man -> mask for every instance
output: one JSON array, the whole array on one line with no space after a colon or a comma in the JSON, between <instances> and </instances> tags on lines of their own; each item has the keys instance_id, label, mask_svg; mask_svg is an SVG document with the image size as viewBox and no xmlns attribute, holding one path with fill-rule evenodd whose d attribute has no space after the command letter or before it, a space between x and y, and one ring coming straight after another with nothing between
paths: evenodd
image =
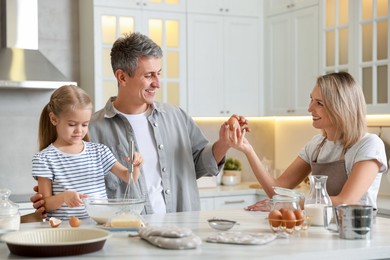
<instances>
[{"instance_id":1,"label":"man","mask_svg":"<svg viewBox=\"0 0 390 260\"><path fill-rule=\"evenodd\" d=\"M162 68L162 49L146 36L138 33L132 33L116 40L111 51L111 65L118 84L118 96L110 98L104 108L93 115L89 127L91 141L105 144L109 147L120 162L126 164L125 158L130 154L130 142L134 141L135 150L141 153L144 159L144 163L137 185L138 192L146 197L145 214L200 210L200 200L196 180L206 174L217 175L224 163L225 155L230 147L227 139L229 135L229 129L222 125L219 132L219 139L214 144L210 144L192 118L180 108L163 103L155 102L155 93L160 87L160 75ZM127 184L110 173L106 178L106 189L109 197L123 197ZM34 202L34 207L39 208L45 203L37 198L41 195L37 194L30 198ZM237 117L241 126L247 123L244 117Z\"/></svg>"}]
</instances>

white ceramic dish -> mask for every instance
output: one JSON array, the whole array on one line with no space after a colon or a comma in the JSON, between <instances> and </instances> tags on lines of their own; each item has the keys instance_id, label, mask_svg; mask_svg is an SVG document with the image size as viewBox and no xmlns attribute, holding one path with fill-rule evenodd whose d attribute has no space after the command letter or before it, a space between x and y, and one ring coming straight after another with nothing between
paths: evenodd
<instances>
[{"instance_id":1,"label":"white ceramic dish","mask_svg":"<svg viewBox=\"0 0 390 260\"><path fill-rule=\"evenodd\" d=\"M88 253L100 250L104 246L105 242L111 235L111 233L105 230L94 228L46 228L24 231L20 231L9 233L1 237L1 240L6 243L11 253L22 256L37 257L50 257L76 255Z\"/></svg>"}]
</instances>

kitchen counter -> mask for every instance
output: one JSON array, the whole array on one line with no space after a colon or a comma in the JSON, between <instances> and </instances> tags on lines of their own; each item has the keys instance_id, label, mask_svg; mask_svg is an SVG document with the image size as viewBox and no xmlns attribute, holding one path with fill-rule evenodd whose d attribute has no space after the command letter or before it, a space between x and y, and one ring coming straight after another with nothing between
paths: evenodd
<instances>
[{"instance_id":1,"label":"kitchen counter","mask_svg":"<svg viewBox=\"0 0 390 260\"><path fill-rule=\"evenodd\" d=\"M248 195L261 195L266 196L264 190L255 186L258 183L254 182L244 182L237 185L230 185L232 186L224 185L218 185L215 187L203 188L199 188L199 192L200 198L212 197L225 196ZM252 186L256 188L250 188L252 187Z\"/></svg>"},{"instance_id":2,"label":"kitchen counter","mask_svg":"<svg viewBox=\"0 0 390 260\"><path fill-rule=\"evenodd\" d=\"M220 218L227 218L239 222L231 231L236 231L252 233L271 233L266 220L267 213L261 212L252 212L241 210L216 210L214 211L186 212L149 215L144 216L146 222L151 225L172 225L191 228L202 240L202 245L196 249L182 250L174 250L160 249L137 237L128 237L128 233L116 232L107 241L102 250L93 253L77 256L77 258L102 259L203 259L281 259L344 259L369 259L390 258L390 219L377 217L373 229L373 238L369 240L348 240L340 239L336 233L329 232L322 227L311 227L307 230L293 235L289 238L278 238L268 244L260 245L238 245L209 243L205 241L208 236L216 232L208 226L207 219L215 217ZM0 259L13 259L17 257L10 254L8 248L5 243L0 243ZM48 223L29 223L20 225L22 230L38 228L50 228ZM93 224L84 221L81 226L86 227ZM68 227L67 223L62 223L60 227Z\"/></svg>"}]
</instances>

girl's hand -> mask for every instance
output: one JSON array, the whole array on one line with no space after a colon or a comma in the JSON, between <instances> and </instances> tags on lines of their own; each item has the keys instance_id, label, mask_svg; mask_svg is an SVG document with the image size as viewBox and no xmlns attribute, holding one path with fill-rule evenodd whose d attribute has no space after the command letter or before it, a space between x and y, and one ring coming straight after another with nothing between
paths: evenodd
<instances>
[{"instance_id":1,"label":"girl's hand","mask_svg":"<svg viewBox=\"0 0 390 260\"><path fill-rule=\"evenodd\" d=\"M82 198L84 198L89 197L85 194L80 193L73 191L64 191L64 202L67 206L71 208L74 207L78 207L83 205Z\"/></svg>"},{"instance_id":2,"label":"girl's hand","mask_svg":"<svg viewBox=\"0 0 390 260\"><path fill-rule=\"evenodd\" d=\"M251 211L260 211L269 212L271 210L271 206L272 204L271 200L267 198L268 199L266 199L259 201L252 205L251 205L244 209L246 210Z\"/></svg>"}]
</instances>

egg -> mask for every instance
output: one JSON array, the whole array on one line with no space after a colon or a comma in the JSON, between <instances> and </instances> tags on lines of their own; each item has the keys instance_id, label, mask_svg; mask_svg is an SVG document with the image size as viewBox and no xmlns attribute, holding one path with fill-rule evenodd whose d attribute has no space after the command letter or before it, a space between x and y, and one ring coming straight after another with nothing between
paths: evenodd
<instances>
[{"instance_id":1,"label":"egg","mask_svg":"<svg viewBox=\"0 0 390 260\"><path fill-rule=\"evenodd\" d=\"M228 126L229 124L229 129L232 130L234 130L234 126L238 127L239 126L239 122L237 118L233 116L232 117L231 116L227 122Z\"/></svg>"},{"instance_id":2,"label":"egg","mask_svg":"<svg viewBox=\"0 0 390 260\"><path fill-rule=\"evenodd\" d=\"M269 223L274 227L279 227L281 224L282 217L282 213L278 210L275 209L270 212L268 216Z\"/></svg>"},{"instance_id":3,"label":"egg","mask_svg":"<svg viewBox=\"0 0 390 260\"><path fill-rule=\"evenodd\" d=\"M61 220L54 217L51 217L49 220L50 225L53 229L54 228L58 227L61 223L62 222Z\"/></svg>"},{"instance_id":4,"label":"egg","mask_svg":"<svg viewBox=\"0 0 390 260\"><path fill-rule=\"evenodd\" d=\"M79 227L80 225L80 220L76 217L75 216L71 216L69 220L69 225L72 227Z\"/></svg>"},{"instance_id":5,"label":"egg","mask_svg":"<svg viewBox=\"0 0 390 260\"><path fill-rule=\"evenodd\" d=\"M290 229L295 227L296 216L295 215L293 210L289 209L285 209L283 212L282 217L283 220L285 220L285 224L286 228Z\"/></svg>"},{"instance_id":6,"label":"egg","mask_svg":"<svg viewBox=\"0 0 390 260\"><path fill-rule=\"evenodd\" d=\"M297 221L296 224L298 226L302 225L304 221L305 215L304 217L304 213L301 209L298 209L294 210L294 213Z\"/></svg>"}]
</instances>

